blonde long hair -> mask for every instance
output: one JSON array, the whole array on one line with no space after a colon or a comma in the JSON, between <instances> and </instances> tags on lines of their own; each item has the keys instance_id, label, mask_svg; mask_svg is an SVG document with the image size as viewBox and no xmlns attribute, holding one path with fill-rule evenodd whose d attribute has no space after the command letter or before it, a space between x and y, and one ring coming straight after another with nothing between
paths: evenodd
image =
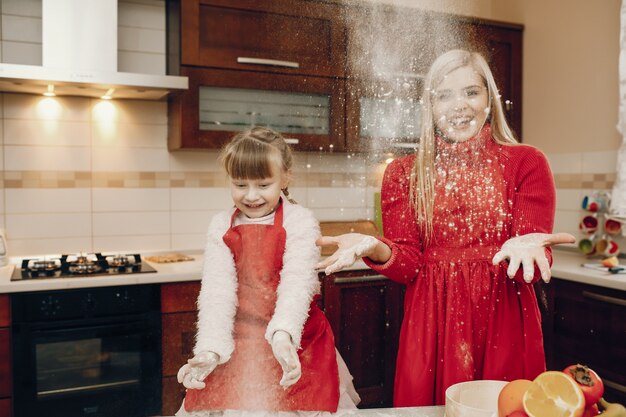
<instances>
[{"instance_id":1,"label":"blonde long hair","mask_svg":"<svg viewBox=\"0 0 626 417\"><path fill-rule=\"evenodd\" d=\"M435 189L435 177L436 137L433 113L432 93L447 74L459 68L469 66L477 72L482 78L488 91L490 106L490 115L487 120L491 123L491 134L496 143L503 144L515 144L517 141L506 121L497 87L492 73L486 61L479 53L462 50L451 50L441 55L433 62L428 73L425 78L423 99L421 132L419 145L416 151L416 157L411 176L410 201L415 214L416 220L422 232L425 244L429 244L433 231L433 216Z\"/></svg>"},{"instance_id":2,"label":"blonde long hair","mask_svg":"<svg viewBox=\"0 0 626 417\"><path fill-rule=\"evenodd\" d=\"M260 179L271 177L273 173L272 168L280 168L289 178L293 162L292 151L280 133L265 127L254 127L237 134L225 145L220 154L220 159L227 173L231 178L242 179ZM296 204L296 200L291 199L287 186L281 190L290 203Z\"/></svg>"}]
</instances>

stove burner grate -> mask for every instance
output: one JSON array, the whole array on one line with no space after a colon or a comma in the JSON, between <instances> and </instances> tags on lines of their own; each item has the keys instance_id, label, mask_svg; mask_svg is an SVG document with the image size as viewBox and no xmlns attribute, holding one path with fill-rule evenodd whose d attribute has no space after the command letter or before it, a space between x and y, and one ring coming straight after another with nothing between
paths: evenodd
<instances>
[{"instance_id":1,"label":"stove burner grate","mask_svg":"<svg viewBox=\"0 0 626 417\"><path fill-rule=\"evenodd\" d=\"M11 280L13 281L29 279L54 278L64 278L94 276L111 275L121 275L156 272L149 264L142 262L141 256L137 254L119 255L121 254L103 256L101 253L92 253L94 254L62 255L58 258L46 259L26 259L22 260L21 268L15 268Z\"/></svg>"}]
</instances>

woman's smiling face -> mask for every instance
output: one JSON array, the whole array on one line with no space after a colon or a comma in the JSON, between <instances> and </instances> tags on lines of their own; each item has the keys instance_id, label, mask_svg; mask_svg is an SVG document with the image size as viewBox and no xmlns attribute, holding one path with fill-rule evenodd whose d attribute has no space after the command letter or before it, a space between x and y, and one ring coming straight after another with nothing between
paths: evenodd
<instances>
[{"instance_id":1,"label":"woman's smiling face","mask_svg":"<svg viewBox=\"0 0 626 417\"><path fill-rule=\"evenodd\" d=\"M452 71L445 76L439 85L434 88L432 94L433 117L436 127L440 134L450 141L459 142L465 141L476 135L484 124L489 113L489 99L488 90L482 77L470 66L463 66Z\"/></svg>"}]
</instances>

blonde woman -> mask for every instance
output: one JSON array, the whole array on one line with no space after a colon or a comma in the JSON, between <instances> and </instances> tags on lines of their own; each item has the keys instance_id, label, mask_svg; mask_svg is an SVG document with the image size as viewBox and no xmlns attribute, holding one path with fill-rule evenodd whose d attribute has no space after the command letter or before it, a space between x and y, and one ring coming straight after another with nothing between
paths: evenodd
<instances>
[{"instance_id":1,"label":"blonde woman","mask_svg":"<svg viewBox=\"0 0 626 417\"><path fill-rule=\"evenodd\" d=\"M492 73L482 55L454 49L438 57L426 75L421 138L416 154L395 160L386 168L381 189L384 237L376 239L357 234L320 238L318 245L337 245L340 250L317 266L328 274L341 270L361 256L372 269L406 285L404 316L400 338L394 393L394 406L420 406L444 403L446 387L459 382L480 379L512 380L519 378L532 379L545 369L541 319L532 284L539 279L550 280L551 245L575 241L572 235L552 233L555 205L554 181L545 156L535 148L517 143L506 121Z\"/></svg>"}]
</instances>

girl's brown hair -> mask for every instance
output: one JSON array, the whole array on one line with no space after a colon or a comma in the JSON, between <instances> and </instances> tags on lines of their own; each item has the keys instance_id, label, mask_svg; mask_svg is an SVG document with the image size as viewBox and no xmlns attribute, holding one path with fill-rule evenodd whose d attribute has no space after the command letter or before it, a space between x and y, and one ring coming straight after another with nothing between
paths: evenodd
<instances>
[{"instance_id":1,"label":"girl's brown hair","mask_svg":"<svg viewBox=\"0 0 626 417\"><path fill-rule=\"evenodd\" d=\"M285 175L290 175L293 159L291 150L280 133L266 127L254 127L236 134L223 148L220 155L220 159L227 173L231 178L242 179L260 179L270 177L274 174L274 169L279 168ZM292 203L297 203L290 197L287 186L282 191L286 198Z\"/></svg>"}]
</instances>

